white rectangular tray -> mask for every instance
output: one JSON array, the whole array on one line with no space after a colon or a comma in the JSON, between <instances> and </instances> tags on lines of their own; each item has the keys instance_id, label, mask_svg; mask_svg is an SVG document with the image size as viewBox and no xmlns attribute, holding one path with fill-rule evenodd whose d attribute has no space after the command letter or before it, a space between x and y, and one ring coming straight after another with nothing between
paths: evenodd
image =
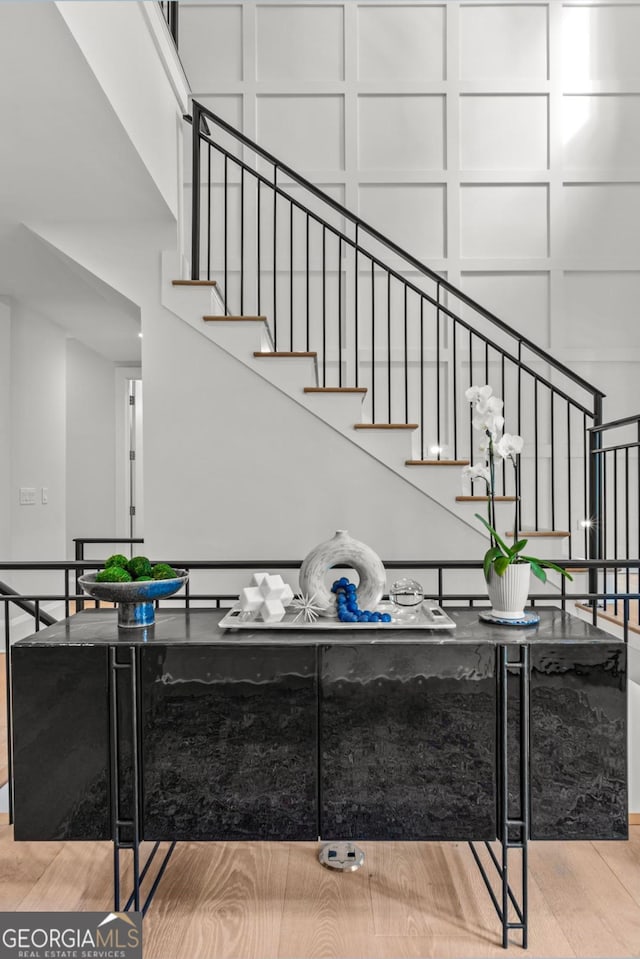
<instances>
[{"instance_id":1,"label":"white rectangular tray","mask_svg":"<svg viewBox=\"0 0 640 959\"><path fill-rule=\"evenodd\" d=\"M319 617L314 623L304 622L298 610L286 608L284 619L274 623L264 623L255 612L243 613L238 606L231 609L219 623L219 628L248 629L254 630L259 629L278 630L282 629L327 630L356 630L377 629L382 630L397 629L456 629L456 623L439 607L431 601L425 600L415 612L415 618L397 619L392 618L392 622L360 623L344 623L334 619ZM378 612L388 612L393 617L397 615L397 609L392 603L381 603L377 608Z\"/></svg>"}]
</instances>

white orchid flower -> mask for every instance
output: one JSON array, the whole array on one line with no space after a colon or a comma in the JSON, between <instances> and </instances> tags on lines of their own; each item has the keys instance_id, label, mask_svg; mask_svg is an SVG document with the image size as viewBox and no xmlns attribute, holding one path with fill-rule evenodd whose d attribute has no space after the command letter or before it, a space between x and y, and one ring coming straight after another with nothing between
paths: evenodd
<instances>
[{"instance_id":1,"label":"white orchid flower","mask_svg":"<svg viewBox=\"0 0 640 959\"><path fill-rule=\"evenodd\" d=\"M492 387L488 384L484 386L472 386L465 391L465 397L468 402L475 405L482 401L486 401L493 393Z\"/></svg>"},{"instance_id":2,"label":"white orchid flower","mask_svg":"<svg viewBox=\"0 0 640 959\"><path fill-rule=\"evenodd\" d=\"M516 434L511 434L505 433L496 444L495 448L498 454L505 459L510 458L515 464L515 457L521 453L524 445L523 438Z\"/></svg>"},{"instance_id":3,"label":"white orchid flower","mask_svg":"<svg viewBox=\"0 0 640 959\"><path fill-rule=\"evenodd\" d=\"M482 432L488 432L493 440L495 441L504 424L504 418L501 414L501 410L503 405L502 401L492 397L488 402L492 404L487 409L482 411L477 406L472 418L472 424L473 428ZM490 402L495 399L495 403Z\"/></svg>"},{"instance_id":4,"label":"white orchid flower","mask_svg":"<svg viewBox=\"0 0 640 959\"><path fill-rule=\"evenodd\" d=\"M473 466L465 466L462 471L463 477L472 481L478 479L484 480L487 484L488 487L490 483L490 470L485 464L477 463Z\"/></svg>"}]
</instances>

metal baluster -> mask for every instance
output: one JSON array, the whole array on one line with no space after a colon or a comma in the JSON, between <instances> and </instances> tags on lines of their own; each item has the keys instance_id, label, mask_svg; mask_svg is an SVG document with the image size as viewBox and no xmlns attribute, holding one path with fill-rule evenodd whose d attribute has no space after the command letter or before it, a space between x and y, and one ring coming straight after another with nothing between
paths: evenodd
<instances>
[{"instance_id":1,"label":"metal baluster","mask_svg":"<svg viewBox=\"0 0 640 959\"><path fill-rule=\"evenodd\" d=\"M323 226L322 231L322 355L322 385L327 386L326 375L326 227Z\"/></svg>"},{"instance_id":2,"label":"metal baluster","mask_svg":"<svg viewBox=\"0 0 640 959\"><path fill-rule=\"evenodd\" d=\"M290 256L289 279L289 299L290 321L290 350L294 351L294 336L293 331L294 327L293 310L293 280L294 272L293 261L294 239L294 230L293 203L289 202L289 225L290 239L289 252Z\"/></svg>"},{"instance_id":3,"label":"metal baluster","mask_svg":"<svg viewBox=\"0 0 640 959\"><path fill-rule=\"evenodd\" d=\"M273 193L273 334L274 350L278 350L277 339L277 192L274 188ZM277 186L277 177L278 167L274 164L274 186Z\"/></svg>"},{"instance_id":4,"label":"metal baluster","mask_svg":"<svg viewBox=\"0 0 640 959\"><path fill-rule=\"evenodd\" d=\"M404 285L404 371L405 393L405 423L409 423L408 389L408 328L407 330L408 318L407 312L408 306L407 301L408 295L408 291L406 283Z\"/></svg>"},{"instance_id":5,"label":"metal baluster","mask_svg":"<svg viewBox=\"0 0 640 959\"><path fill-rule=\"evenodd\" d=\"M211 225L212 201L212 188L211 165L212 149L210 144L208 144L207 151L207 279L211 280L211 256L212 248Z\"/></svg>"},{"instance_id":6,"label":"metal baluster","mask_svg":"<svg viewBox=\"0 0 640 959\"><path fill-rule=\"evenodd\" d=\"M441 434L440 386L441 378L440 368L441 364L440 333L440 307L441 285L437 282L436 289L436 299L437 303L436 314L436 444L439 451L441 446L440 438ZM440 451L436 456L440 459Z\"/></svg>"},{"instance_id":7,"label":"metal baluster","mask_svg":"<svg viewBox=\"0 0 640 959\"><path fill-rule=\"evenodd\" d=\"M310 233L309 212L306 215L306 348L307 353L310 349Z\"/></svg>"},{"instance_id":8,"label":"metal baluster","mask_svg":"<svg viewBox=\"0 0 640 959\"><path fill-rule=\"evenodd\" d=\"M572 534L572 476L573 474L571 460L571 408L568 400L566 403L567 429L567 529ZM573 536L569 535L569 558L573 558L573 545L572 547ZM561 577L563 584L565 579Z\"/></svg>"},{"instance_id":9,"label":"metal baluster","mask_svg":"<svg viewBox=\"0 0 640 959\"><path fill-rule=\"evenodd\" d=\"M555 492L555 405L554 403L555 393L552 389L550 393L550 431L551 453L550 469L551 493L551 528L556 529Z\"/></svg>"},{"instance_id":10,"label":"metal baluster","mask_svg":"<svg viewBox=\"0 0 640 959\"><path fill-rule=\"evenodd\" d=\"M342 237L339 237L338 244L338 385L342 388L342 241Z\"/></svg>"},{"instance_id":11,"label":"metal baluster","mask_svg":"<svg viewBox=\"0 0 640 959\"><path fill-rule=\"evenodd\" d=\"M257 182L257 315L261 315L261 182L259 179Z\"/></svg>"},{"instance_id":12,"label":"metal baluster","mask_svg":"<svg viewBox=\"0 0 640 959\"><path fill-rule=\"evenodd\" d=\"M538 406L538 381L536 377L534 380L534 518L534 529L539 530L539 429Z\"/></svg>"},{"instance_id":13,"label":"metal baluster","mask_svg":"<svg viewBox=\"0 0 640 959\"><path fill-rule=\"evenodd\" d=\"M425 435L425 420L426 420L424 408L424 368L425 364L424 349L424 298L420 296L420 371L419 369L420 382L420 458L425 459L425 445L424 441Z\"/></svg>"},{"instance_id":14,"label":"metal baluster","mask_svg":"<svg viewBox=\"0 0 640 959\"><path fill-rule=\"evenodd\" d=\"M388 423L392 423L392 411L391 407L392 397L391 354L391 278L390 273L387 273L387 341L388 345L387 366L387 380L388 402Z\"/></svg>"},{"instance_id":15,"label":"metal baluster","mask_svg":"<svg viewBox=\"0 0 640 959\"><path fill-rule=\"evenodd\" d=\"M355 275L354 298L354 307L355 311L354 326L355 356L355 386L359 387L359 260L358 237L358 225L356 223L354 240L355 244L354 251L354 271Z\"/></svg>"},{"instance_id":16,"label":"metal baluster","mask_svg":"<svg viewBox=\"0 0 640 959\"><path fill-rule=\"evenodd\" d=\"M240 315L244 315L244 180L245 172L242 166L240 180L240 226Z\"/></svg>"},{"instance_id":17,"label":"metal baluster","mask_svg":"<svg viewBox=\"0 0 640 959\"><path fill-rule=\"evenodd\" d=\"M223 251L224 259L224 291L225 315L229 315L229 309L228 272L228 158L225 154L224 161L224 208L223 213L224 235L224 247Z\"/></svg>"},{"instance_id":18,"label":"metal baluster","mask_svg":"<svg viewBox=\"0 0 640 959\"><path fill-rule=\"evenodd\" d=\"M372 406L371 408L372 422L376 423L375 406L375 281L374 262L371 258L371 384Z\"/></svg>"}]
</instances>

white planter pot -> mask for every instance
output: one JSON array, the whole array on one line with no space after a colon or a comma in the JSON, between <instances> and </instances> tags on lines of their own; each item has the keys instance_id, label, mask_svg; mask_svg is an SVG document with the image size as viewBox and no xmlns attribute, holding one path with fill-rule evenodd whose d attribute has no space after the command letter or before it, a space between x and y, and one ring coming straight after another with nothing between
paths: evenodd
<instances>
[{"instance_id":1,"label":"white planter pot","mask_svg":"<svg viewBox=\"0 0 640 959\"><path fill-rule=\"evenodd\" d=\"M492 604L492 613L496 618L507 619L521 619L524 615L524 608L527 602L530 582L530 563L519 563L509 565L502 576L498 576L492 566L487 586L488 594Z\"/></svg>"}]
</instances>

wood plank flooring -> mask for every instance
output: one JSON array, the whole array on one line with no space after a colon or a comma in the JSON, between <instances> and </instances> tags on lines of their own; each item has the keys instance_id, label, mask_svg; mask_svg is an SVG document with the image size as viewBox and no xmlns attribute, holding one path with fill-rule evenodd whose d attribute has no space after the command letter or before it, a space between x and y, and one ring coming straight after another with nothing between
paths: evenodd
<instances>
[{"instance_id":1,"label":"wood plank flooring","mask_svg":"<svg viewBox=\"0 0 640 959\"><path fill-rule=\"evenodd\" d=\"M517 932L508 951L501 949L497 919L466 843L362 843L366 856L365 866L354 874L336 874L319 866L316 843L182 843L177 846L144 924L144 959L328 959L347 956L362 959L463 959L523 956ZM640 826L632 826L630 842L530 843L530 957L640 957ZM11 826L0 826L0 910L101 910L111 908L111 847L109 843L13 843Z\"/></svg>"}]
</instances>

